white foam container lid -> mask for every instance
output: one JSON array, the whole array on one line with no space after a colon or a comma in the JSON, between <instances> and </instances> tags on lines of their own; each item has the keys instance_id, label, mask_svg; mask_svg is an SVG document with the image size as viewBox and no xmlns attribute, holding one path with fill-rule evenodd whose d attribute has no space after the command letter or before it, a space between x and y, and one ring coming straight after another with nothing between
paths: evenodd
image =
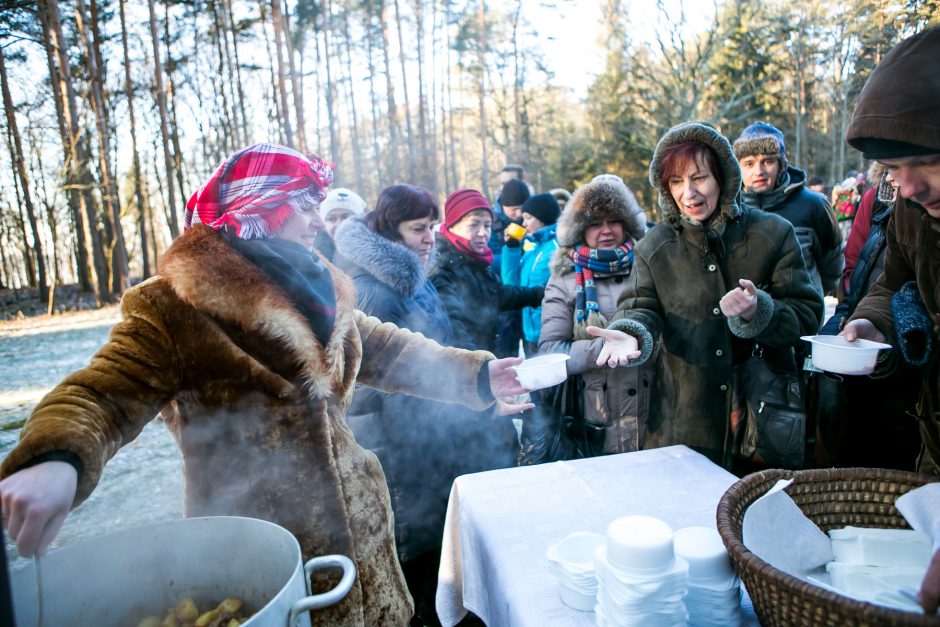
<instances>
[{"instance_id":1,"label":"white foam container lid","mask_svg":"<svg viewBox=\"0 0 940 627\"><path fill-rule=\"evenodd\" d=\"M687 527L676 531L674 538L675 555L685 560L689 565L690 585L699 582L722 582L734 578L735 574L730 557L716 529L704 527Z\"/></svg>"},{"instance_id":2,"label":"white foam container lid","mask_svg":"<svg viewBox=\"0 0 940 627\"><path fill-rule=\"evenodd\" d=\"M642 575L660 573L672 568L674 557L673 532L670 526L662 520L650 516L632 515L615 519L608 527L606 547L606 558L613 565L624 572Z\"/></svg>"}]
</instances>

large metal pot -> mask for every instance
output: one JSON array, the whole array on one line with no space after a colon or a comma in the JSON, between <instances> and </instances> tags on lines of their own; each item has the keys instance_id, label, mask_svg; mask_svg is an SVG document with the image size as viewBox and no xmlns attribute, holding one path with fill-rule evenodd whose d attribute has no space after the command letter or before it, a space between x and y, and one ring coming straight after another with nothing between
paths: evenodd
<instances>
[{"instance_id":1,"label":"large metal pot","mask_svg":"<svg viewBox=\"0 0 940 627\"><path fill-rule=\"evenodd\" d=\"M335 604L349 592L357 572L350 558L340 555L317 557L302 565L299 543L289 531L275 524L255 519L234 517L208 517L177 520L125 530L54 551L41 560L44 626L132 627L147 614L162 617L184 597L192 597L203 612L226 597L238 597L253 614L244 627L310 627L309 611ZM17 627L32 627L38 624L38 597L34 562L10 573ZM341 582L327 593L310 596L309 572L330 566L343 569Z\"/></svg>"}]
</instances>

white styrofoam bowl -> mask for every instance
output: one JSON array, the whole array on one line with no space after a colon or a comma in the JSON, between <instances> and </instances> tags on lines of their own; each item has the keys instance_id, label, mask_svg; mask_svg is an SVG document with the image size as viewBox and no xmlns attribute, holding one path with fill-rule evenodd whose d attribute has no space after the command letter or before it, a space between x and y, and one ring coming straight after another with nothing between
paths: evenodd
<instances>
[{"instance_id":1,"label":"white styrofoam bowl","mask_svg":"<svg viewBox=\"0 0 940 627\"><path fill-rule=\"evenodd\" d=\"M865 375L870 374L874 371L879 349L891 349L890 345L863 339L857 339L853 342L848 341L840 335L813 335L800 338L812 344L812 362L815 367L828 372L849 375Z\"/></svg>"},{"instance_id":2,"label":"white styrofoam bowl","mask_svg":"<svg viewBox=\"0 0 940 627\"><path fill-rule=\"evenodd\" d=\"M560 582L560 593L563 603L573 609L584 612L588 612L593 611L596 601L596 592L592 594L583 592L571 587L564 582Z\"/></svg>"},{"instance_id":3,"label":"white styrofoam bowl","mask_svg":"<svg viewBox=\"0 0 940 627\"><path fill-rule=\"evenodd\" d=\"M567 374L565 362L571 357L567 354L557 353L542 355L528 359L518 366L513 366L520 384L528 390L537 390L557 385L565 381Z\"/></svg>"},{"instance_id":4,"label":"white styrofoam bowl","mask_svg":"<svg viewBox=\"0 0 940 627\"><path fill-rule=\"evenodd\" d=\"M593 571L594 555L596 547L602 545L606 540L605 536L596 533L586 532L573 532L549 548L548 559L558 561L562 566L571 571Z\"/></svg>"},{"instance_id":5,"label":"white styrofoam bowl","mask_svg":"<svg viewBox=\"0 0 940 627\"><path fill-rule=\"evenodd\" d=\"M689 565L689 580L712 582L717 581L726 581L734 577L735 573L728 553L716 529L712 528L694 526L680 529L674 533L674 546L676 555L684 559Z\"/></svg>"},{"instance_id":6,"label":"white styrofoam bowl","mask_svg":"<svg viewBox=\"0 0 940 627\"><path fill-rule=\"evenodd\" d=\"M621 570L629 573L645 575L658 574L667 570L675 563L674 556L673 531L667 523L654 517L642 515L631 515L616 519L609 524L608 529L606 547L608 561Z\"/></svg>"}]
</instances>

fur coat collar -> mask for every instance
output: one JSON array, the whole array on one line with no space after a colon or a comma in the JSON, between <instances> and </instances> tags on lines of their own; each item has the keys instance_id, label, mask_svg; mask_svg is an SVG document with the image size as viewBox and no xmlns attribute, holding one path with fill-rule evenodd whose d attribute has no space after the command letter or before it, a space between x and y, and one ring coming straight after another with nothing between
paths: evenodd
<instances>
[{"instance_id":1,"label":"fur coat collar","mask_svg":"<svg viewBox=\"0 0 940 627\"><path fill-rule=\"evenodd\" d=\"M426 268L416 253L403 244L391 240L377 233L368 227L362 218L354 217L346 220L337 230L335 236L337 254L342 255L345 261L357 266L390 288L400 297L404 299L412 298L424 285L427 280Z\"/></svg>"},{"instance_id":2,"label":"fur coat collar","mask_svg":"<svg viewBox=\"0 0 940 627\"><path fill-rule=\"evenodd\" d=\"M178 238L165 254L160 265L160 272L180 298L198 310L222 321L233 323L246 332L259 334L285 346L300 369L302 377L310 393L317 398L323 398L332 393L340 393L342 383L332 374L344 371L344 343L354 324L354 289L349 278L321 258L332 274L336 296L336 321L329 341L325 347L318 340L306 320L285 292L252 263L229 246L220 235L206 225L196 225L184 237ZM239 294L239 299L233 299L232 294Z\"/></svg>"}]
</instances>

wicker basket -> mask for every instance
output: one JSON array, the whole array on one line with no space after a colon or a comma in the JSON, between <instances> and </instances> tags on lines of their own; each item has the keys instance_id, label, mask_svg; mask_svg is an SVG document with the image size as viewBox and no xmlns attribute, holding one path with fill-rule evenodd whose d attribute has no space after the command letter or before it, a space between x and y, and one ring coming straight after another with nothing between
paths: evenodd
<instances>
[{"instance_id":1,"label":"wicker basket","mask_svg":"<svg viewBox=\"0 0 940 627\"><path fill-rule=\"evenodd\" d=\"M894 506L896 499L910 490L936 479L912 473L880 469L844 468L797 471L768 470L748 475L730 487L721 499L717 511L717 527L737 571L752 599L755 611L763 626L825 625L834 627L853 626L899 626L940 625L940 617L894 610L844 597L787 574L765 562L749 551L742 542L742 526L745 509L781 479L794 479L786 491L804 513L824 531L849 525L864 527L907 528L906 522Z\"/></svg>"}]
</instances>

